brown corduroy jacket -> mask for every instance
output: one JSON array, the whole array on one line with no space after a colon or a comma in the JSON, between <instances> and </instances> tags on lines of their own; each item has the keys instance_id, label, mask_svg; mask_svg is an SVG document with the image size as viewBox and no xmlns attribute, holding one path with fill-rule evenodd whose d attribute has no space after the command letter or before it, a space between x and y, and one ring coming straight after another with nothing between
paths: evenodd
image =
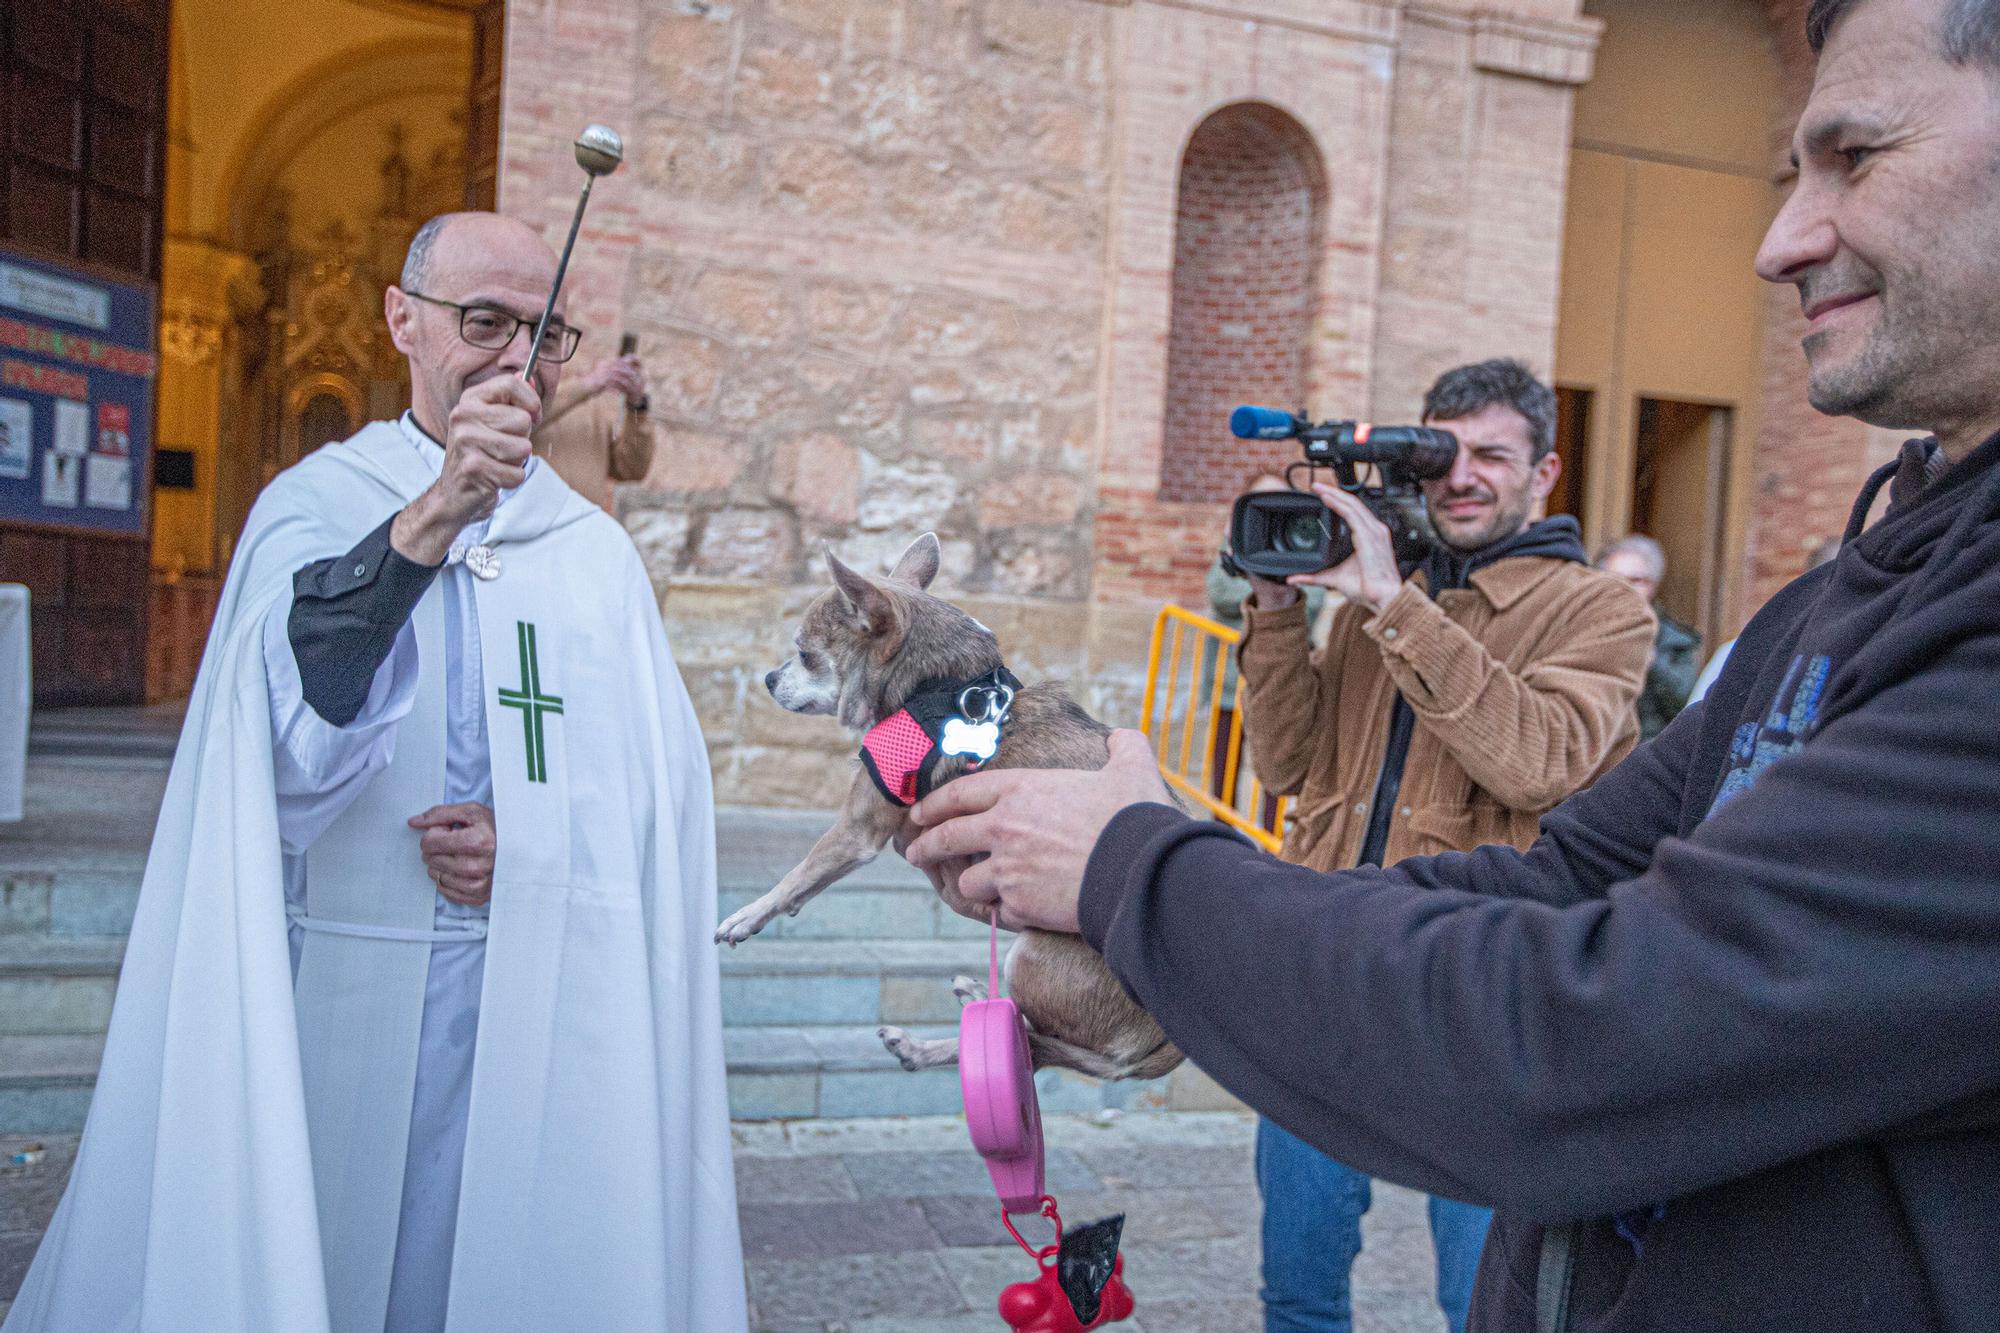
<instances>
[{"instance_id":1,"label":"brown corduroy jacket","mask_svg":"<svg viewBox=\"0 0 2000 1333\"><path fill-rule=\"evenodd\" d=\"M1377 616L1353 603L1339 609L1325 650L1311 653L1302 602L1270 612L1250 604L1240 652L1241 706L1252 766L1270 791L1299 797L1283 848L1284 859L1322 871L1349 868L1360 853L1388 737L1395 691L1401 690L1416 719L1383 862L1500 842L1524 848L1534 841L1540 816L1614 766L1632 749L1637 737L1636 705L1656 634L1653 612L1630 585L1571 561L1523 555L1475 570L1466 586L1429 597L1419 572Z\"/></svg>"}]
</instances>

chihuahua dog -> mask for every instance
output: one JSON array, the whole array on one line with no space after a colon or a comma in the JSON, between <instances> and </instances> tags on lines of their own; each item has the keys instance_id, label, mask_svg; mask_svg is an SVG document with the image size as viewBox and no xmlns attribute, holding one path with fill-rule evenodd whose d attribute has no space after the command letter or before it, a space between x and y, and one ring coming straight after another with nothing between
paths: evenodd
<instances>
[{"instance_id":1,"label":"chihuahua dog","mask_svg":"<svg viewBox=\"0 0 2000 1333\"><path fill-rule=\"evenodd\" d=\"M934 534L924 534L907 549L886 581L865 578L828 553L834 586L810 605L796 634L794 655L764 678L775 702L794 713L834 716L859 736L897 717L924 687L978 681L1006 677L995 635L968 614L925 591L939 569L940 547ZM1077 936L1032 930L1021 933L1008 950L1004 970L1010 992L1027 1020L1034 1067L1061 1067L1102 1079L1153 1078L1168 1073L1184 1059L1154 1020L1132 1000L1101 958ZM932 789L978 766L1098 769L1108 761L1108 730L1052 685L1006 686L983 747L965 718L946 721L946 741L930 772ZM714 937L733 946L755 934L781 913L796 915L815 895L873 859L893 838L901 848L917 832L908 815L914 788L891 800L879 775L860 765L837 821L774 889L725 920ZM899 1028L883 1027L877 1034L907 1070L948 1066L957 1060L957 1039L919 1040ZM942 900L957 913L985 923L989 916L959 894L956 879L966 863L933 870L931 879ZM961 1005L985 998L985 984L960 976L953 986ZM975 735L962 751L953 735Z\"/></svg>"}]
</instances>

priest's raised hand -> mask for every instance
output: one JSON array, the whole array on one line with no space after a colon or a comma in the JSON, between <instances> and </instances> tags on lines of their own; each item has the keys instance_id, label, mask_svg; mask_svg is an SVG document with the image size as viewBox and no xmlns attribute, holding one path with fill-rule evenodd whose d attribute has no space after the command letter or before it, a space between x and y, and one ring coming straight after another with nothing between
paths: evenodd
<instances>
[{"instance_id":1,"label":"priest's raised hand","mask_svg":"<svg viewBox=\"0 0 2000 1333\"><path fill-rule=\"evenodd\" d=\"M420 565L440 565L464 528L491 515L501 493L523 485L531 449L531 432L541 413L541 397L528 381L495 368L497 372L467 388L449 413L442 470L436 481L395 517L389 542L400 554Z\"/></svg>"}]
</instances>

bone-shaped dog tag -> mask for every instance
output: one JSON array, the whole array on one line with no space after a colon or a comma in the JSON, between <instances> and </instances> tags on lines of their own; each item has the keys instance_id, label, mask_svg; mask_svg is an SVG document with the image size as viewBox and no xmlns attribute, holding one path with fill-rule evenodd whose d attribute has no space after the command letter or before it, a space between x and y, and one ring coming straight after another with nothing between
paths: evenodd
<instances>
[{"instance_id":1,"label":"bone-shaped dog tag","mask_svg":"<svg viewBox=\"0 0 2000 1333\"><path fill-rule=\"evenodd\" d=\"M946 756L967 755L982 763L993 758L997 750L1000 727L992 721L975 724L958 717L946 719L941 740L942 751Z\"/></svg>"}]
</instances>

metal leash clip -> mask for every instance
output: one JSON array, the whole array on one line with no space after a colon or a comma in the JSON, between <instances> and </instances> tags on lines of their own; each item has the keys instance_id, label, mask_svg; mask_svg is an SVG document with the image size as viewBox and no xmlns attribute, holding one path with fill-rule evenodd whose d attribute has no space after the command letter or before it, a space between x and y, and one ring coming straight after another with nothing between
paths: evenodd
<instances>
[{"instance_id":1,"label":"metal leash clip","mask_svg":"<svg viewBox=\"0 0 2000 1333\"><path fill-rule=\"evenodd\" d=\"M977 725L989 722L997 726L1005 722L1015 696L1015 690L1002 681L989 684L974 683L961 691L957 701L960 715L969 723ZM979 706L975 711L974 700Z\"/></svg>"}]
</instances>

